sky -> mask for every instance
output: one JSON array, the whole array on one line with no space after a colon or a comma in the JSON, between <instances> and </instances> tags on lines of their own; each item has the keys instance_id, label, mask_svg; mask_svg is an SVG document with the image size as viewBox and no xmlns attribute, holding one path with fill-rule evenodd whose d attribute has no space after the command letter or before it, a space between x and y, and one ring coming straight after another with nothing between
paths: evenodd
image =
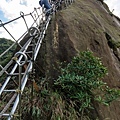
<instances>
[{"instance_id":1,"label":"sky","mask_svg":"<svg viewBox=\"0 0 120 120\"><path fill-rule=\"evenodd\" d=\"M7 22L16 18L20 16L20 12L23 12L24 14L28 14L32 12L33 12L34 8L36 7L36 8L40 7L39 4L39 0L0 0L0 19L2 22L3 23ZM10 33L17 41L23 33L27 30L27 26L26 28L25 23L23 19L22 18L18 20L16 20L16 21L6 25L5 26L8 31L10 31ZM0 38L4 38L3 37L8 39L12 39L12 38L6 31L3 27L0 27ZM30 27L30 26L33 22L33 21L32 17L24 17L27 18L26 21L28 20L30 21L26 23L28 24L29 23L28 27Z\"/></svg>"},{"instance_id":2,"label":"sky","mask_svg":"<svg viewBox=\"0 0 120 120\"><path fill-rule=\"evenodd\" d=\"M104 1L108 6L111 12L114 8L113 14L119 17L120 17L120 0L104 0Z\"/></svg>"},{"instance_id":3,"label":"sky","mask_svg":"<svg viewBox=\"0 0 120 120\"><path fill-rule=\"evenodd\" d=\"M20 12L24 12L24 14L27 14L33 11L35 7L39 7L39 0L0 0L0 19L3 23L8 22L8 21L18 17L20 16ZM4 26L9 30L12 35L13 35L15 39L19 39L19 37L23 34L23 30L27 31L26 30L23 20L19 20L10 24ZM115 15L120 17L120 4L119 0L104 0L104 1L108 6L111 11L114 9L113 14L115 14ZM4 37L5 38L11 39L10 35L2 28L4 27L0 27L0 38ZM32 22L31 18L27 18L29 19L29 23L31 23Z\"/></svg>"}]
</instances>

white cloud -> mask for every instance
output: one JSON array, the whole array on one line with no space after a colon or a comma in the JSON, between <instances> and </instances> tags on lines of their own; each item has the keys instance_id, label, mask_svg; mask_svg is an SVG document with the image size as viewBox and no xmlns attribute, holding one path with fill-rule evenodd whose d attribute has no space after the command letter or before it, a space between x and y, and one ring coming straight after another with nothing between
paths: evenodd
<instances>
[{"instance_id":1,"label":"white cloud","mask_svg":"<svg viewBox=\"0 0 120 120\"><path fill-rule=\"evenodd\" d=\"M28 14L32 12L34 9L34 7L39 7L39 0L0 0L0 10L4 13L4 17L8 19L9 20L15 19L16 18L20 16L20 12L23 12L24 14ZM16 21L6 25L5 26L7 29L16 40L27 30L27 28L23 19L22 17L21 19L17 20ZM7 33L5 29L2 28L4 27L0 27L0 38L4 37L7 38L11 39L10 35ZM33 20L31 16L29 14L29 17L25 17L25 19L27 22L28 27L30 27L30 26L33 22ZM4 21L3 22L4 24Z\"/></svg>"},{"instance_id":2,"label":"white cloud","mask_svg":"<svg viewBox=\"0 0 120 120\"><path fill-rule=\"evenodd\" d=\"M7 1L5 0L1 0L0 8L4 13L5 17L9 19L14 19L12 18L18 17L19 14L21 10L24 10L24 12L28 12L31 6L30 6L27 8L28 7L22 4L20 4L21 2L21 0L11 0Z\"/></svg>"},{"instance_id":3,"label":"white cloud","mask_svg":"<svg viewBox=\"0 0 120 120\"><path fill-rule=\"evenodd\" d=\"M108 6L111 11L114 9L113 14L114 14L119 17L120 17L120 1L118 0L105 0L105 2Z\"/></svg>"}]
</instances>

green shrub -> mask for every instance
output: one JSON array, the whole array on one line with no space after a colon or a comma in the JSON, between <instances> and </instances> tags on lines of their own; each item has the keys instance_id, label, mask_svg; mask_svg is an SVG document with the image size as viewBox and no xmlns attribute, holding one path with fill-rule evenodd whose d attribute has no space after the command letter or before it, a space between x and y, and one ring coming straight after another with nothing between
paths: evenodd
<instances>
[{"instance_id":1,"label":"green shrub","mask_svg":"<svg viewBox=\"0 0 120 120\"><path fill-rule=\"evenodd\" d=\"M103 65L100 59L96 57L94 57L92 53L89 51L84 51L86 52L81 52L78 56L74 57L72 61L66 67L62 68L61 69L61 74L57 80L55 81L53 89L49 86L49 79L44 78L39 84L40 91L38 92L34 92L34 98L30 104L29 102L26 106L24 102L24 104L26 107L23 112L25 115L23 120L29 119L42 120L47 120L45 119L52 120L79 120L77 119L84 120L92 120L98 116L96 116L92 115L94 114L89 110L93 109L93 101L95 100L102 103L106 105L109 105L112 101L117 99L120 95L120 91L116 89L110 89L105 83L100 80L101 79L107 74L107 69ZM27 97L24 101L27 101ZM29 88L27 91L28 92Z\"/></svg>"},{"instance_id":2,"label":"green shrub","mask_svg":"<svg viewBox=\"0 0 120 120\"><path fill-rule=\"evenodd\" d=\"M64 96L64 99L69 100L71 100L76 103L75 104L76 109L80 110L78 111L80 112L84 112L82 111L87 110L93 108L92 103L93 100L96 100L105 104L107 104L119 96L118 91L116 91L112 90L111 94L105 94L108 93L106 87L106 83L105 83L99 79L103 78L107 73L107 71L106 67L104 67L101 61L98 57L94 57L92 53L93 52L87 51L83 51L85 52L81 52L78 56L74 57L72 61L66 67L61 69L61 74L58 79L59 80L55 81L55 86L57 86L58 92ZM104 95L103 99L99 100L100 96L99 97L97 93L102 92L100 91L103 90L102 93ZM115 97L113 97L109 98L110 95ZM110 88L109 90L111 90Z\"/></svg>"}]
</instances>

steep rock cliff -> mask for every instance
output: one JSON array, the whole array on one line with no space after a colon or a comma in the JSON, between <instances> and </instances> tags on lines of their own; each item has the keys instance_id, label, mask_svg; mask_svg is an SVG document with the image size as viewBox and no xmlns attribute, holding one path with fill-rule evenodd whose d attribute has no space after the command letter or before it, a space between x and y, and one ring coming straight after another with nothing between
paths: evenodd
<instances>
[{"instance_id":1,"label":"steep rock cliff","mask_svg":"<svg viewBox=\"0 0 120 120\"><path fill-rule=\"evenodd\" d=\"M37 65L38 63L40 70L35 73L49 77L52 84L52 79L55 79L58 75L57 69L58 67L58 63L61 62L65 61L70 62L73 57L74 56L80 51L89 50L93 52L95 56L100 57L103 63L107 68L108 70L108 75L102 80L104 81L112 88L118 88L119 90L120 84L120 19L114 15L110 12L108 6L104 3L102 3L98 0L76 0L75 2L70 5L66 8L62 7L64 8L62 10L57 12L55 16L53 15L51 23L49 26L45 39L37 59ZM120 116L120 103L119 101L115 101L108 107L95 104L96 112L96 113L99 117L99 119L104 120L119 120Z\"/></svg>"}]
</instances>

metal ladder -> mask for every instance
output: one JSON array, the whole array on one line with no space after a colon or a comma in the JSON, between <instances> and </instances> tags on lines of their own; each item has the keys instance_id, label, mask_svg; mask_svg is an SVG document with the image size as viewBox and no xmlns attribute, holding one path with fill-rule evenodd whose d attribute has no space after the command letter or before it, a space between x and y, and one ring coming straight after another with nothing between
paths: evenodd
<instances>
[{"instance_id":1,"label":"metal ladder","mask_svg":"<svg viewBox=\"0 0 120 120\"><path fill-rule=\"evenodd\" d=\"M29 76L32 71L33 67L33 63L36 59L37 56L43 39L48 26L51 18L50 15L45 22L46 23L42 24L42 28L41 33L37 27L32 27L30 28L28 33L30 36L30 37L24 45L14 56L11 60L1 72L0 74L6 73L7 75L7 77L5 81L0 90L0 94L2 102L3 104L5 101L5 104L0 114L0 119L5 118L5 117L9 120L13 119L11 118L19 117L19 120L21 119L21 96L28 80ZM9 68L11 69L10 72L7 72L8 67ZM15 113L17 109L17 114ZM11 66L12 64L12 68L10 68Z\"/></svg>"}]
</instances>

